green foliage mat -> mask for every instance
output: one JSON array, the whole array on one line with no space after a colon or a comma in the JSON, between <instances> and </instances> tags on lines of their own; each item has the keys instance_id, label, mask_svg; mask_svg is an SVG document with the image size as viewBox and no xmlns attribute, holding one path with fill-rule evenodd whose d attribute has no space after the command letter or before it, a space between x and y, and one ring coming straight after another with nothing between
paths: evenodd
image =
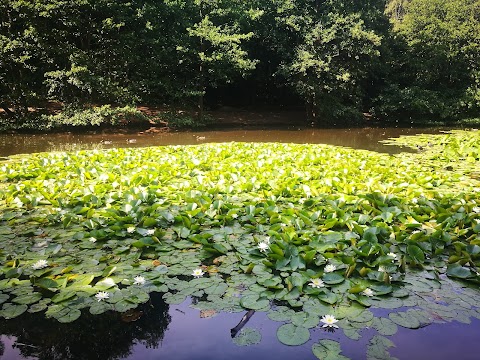
<instances>
[{"instance_id":1,"label":"green foliage mat","mask_svg":"<svg viewBox=\"0 0 480 360\"><path fill-rule=\"evenodd\" d=\"M223 311L268 310L275 305L269 316L274 320L292 322L279 330L284 342L300 343L308 340L309 329L326 324L323 316L332 314L347 337L359 339L358 330L370 325L382 335L394 335L398 327L417 328L439 319L446 321L478 317L478 292L451 280L459 278L476 286L480 280L480 182L478 178L480 143L480 131L458 131L438 136L419 136L391 140L396 144L408 145L418 150L392 155L321 145L235 143L35 154L12 157L2 164L0 178L0 304L0 317L13 318L25 312L41 312L62 322L73 322L84 311L99 314L109 310L124 312L148 301L150 292L162 292L167 303L181 303L188 297L195 297L198 309ZM417 307L408 311L393 310L389 317L378 318L365 307L395 309L403 307ZM319 343L313 352L338 354L339 349L329 343ZM371 353L390 346L380 336L372 340Z\"/></svg>"}]
</instances>

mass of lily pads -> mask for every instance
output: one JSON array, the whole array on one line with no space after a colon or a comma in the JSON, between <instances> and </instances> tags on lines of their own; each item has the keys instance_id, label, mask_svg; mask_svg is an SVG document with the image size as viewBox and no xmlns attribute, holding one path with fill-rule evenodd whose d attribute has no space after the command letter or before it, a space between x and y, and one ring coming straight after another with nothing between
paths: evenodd
<instances>
[{"instance_id":1,"label":"mass of lily pads","mask_svg":"<svg viewBox=\"0 0 480 360\"><path fill-rule=\"evenodd\" d=\"M278 339L288 345L300 345L309 340L311 328L341 329L349 338L358 339L360 329L370 325L379 331L369 344L370 357L387 356L391 341L384 337L395 333L398 325L414 329L440 318L447 321L480 317L478 285L480 278L480 131L472 130L392 139L389 143L405 146L403 153L392 155L318 144L232 143L47 153L13 156L0 164L0 316L10 320L26 312L40 312L61 322L73 322L84 312L99 314L109 310L124 312L148 302L150 292L160 292L167 303L178 304L192 297L197 309L237 312L247 309L268 312L269 319L286 322L278 328ZM341 358L339 344L330 340L322 340L311 348L316 356ZM413 307L407 311L392 311L387 317L375 317L372 308L401 309Z\"/></svg>"}]
</instances>

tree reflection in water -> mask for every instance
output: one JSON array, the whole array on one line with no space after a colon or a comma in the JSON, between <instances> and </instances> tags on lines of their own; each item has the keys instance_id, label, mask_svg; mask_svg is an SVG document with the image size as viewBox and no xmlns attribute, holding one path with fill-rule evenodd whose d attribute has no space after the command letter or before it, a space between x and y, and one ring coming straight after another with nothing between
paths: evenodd
<instances>
[{"instance_id":1,"label":"tree reflection in water","mask_svg":"<svg viewBox=\"0 0 480 360\"><path fill-rule=\"evenodd\" d=\"M122 314L110 312L99 315L91 315L87 310L83 310L81 317L73 323L62 324L53 319L46 319L38 314L25 314L13 320L0 319L0 334L17 337L14 346L18 348L24 357L34 357L40 360L53 360L100 359L104 360L121 358L131 355L132 347L140 343L149 348L156 348L162 340L165 332L171 320L169 313L169 307L161 298L161 294L151 293L151 300L131 313Z\"/></svg>"}]
</instances>

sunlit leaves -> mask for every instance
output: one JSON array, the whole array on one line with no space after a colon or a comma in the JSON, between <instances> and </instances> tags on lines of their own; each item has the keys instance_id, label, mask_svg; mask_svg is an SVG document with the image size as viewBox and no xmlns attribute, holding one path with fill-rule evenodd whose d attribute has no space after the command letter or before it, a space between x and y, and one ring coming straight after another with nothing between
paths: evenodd
<instances>
[{"instance_id":1,"label":"sunlit leaves","mask_svg":"<svg viewBox=\"0 0 480 360\"><path fill-rule=\"evenodd\" d=\"M216 144L212 145L39 154L15 157L0 176L1 223L0 288L4 304L28 305L31 312L63 308L89 311L96 314L111 310L124 312L147 301L151 292L161 292L166 302L177 305L189 297L198 298L198 308L234 311L245 309L266 311L278 301L296 310L277 308L268 317L302 328L314 327L318 317L330 314L349 321L342 330L354 339L359 336L357 329L374 324L383 334L393 331L385 324L375 322L366 311L352 316L345 308L367 307L391 309L422 304L416 293L429 293L440 288L439 273L478 282L479 255L478 225L480 204L475 191L478 181L450 175L450 171L425 172L423 160L414 154L392 156L319 145L269 144ZM109 298L97 300L96 293L106 291ZM394 315L395 321L405 323L404 315ZM192 276L195 268L203 274L199 279ZM316 280L322 287L311 287L312 279ZM46 198L58 200L55 204L42 200ZM59 316L65 321L76 316ZM136 276L144 279L141 284L135 281ZM337 165L343 157L349 162ZM436 162L432 152L429 161Z\"/></svg>"}]
</instances>

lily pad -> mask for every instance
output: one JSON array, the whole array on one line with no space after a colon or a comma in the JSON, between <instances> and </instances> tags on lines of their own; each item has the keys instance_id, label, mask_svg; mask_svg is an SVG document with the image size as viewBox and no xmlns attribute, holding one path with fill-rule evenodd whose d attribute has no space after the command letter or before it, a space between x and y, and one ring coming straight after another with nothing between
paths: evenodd
<instances>
[{"instance_id":1,"label":"lily pad","mask_svg":"<svg viewBox=\"0 0 480 360\"><path fill-rule=\"evenodd\" d=\"M319 359L324 360L346 360L351 359L341 354L341 350L340 345L338 342L331 340L325 339L320 341L317 343L313 344L312 349L313 354Z\"/></svg>"},{"instance_id":2,"label":"lily pad","mask_svg":"<svg viewBox=\"0 0 480 360\"><path fill-rule=\"evenodd\" d=\"M373 326L381 335L388 336L394 335L397 332L398 328L396 324L391 320L388 318L379 317L381 318L375 318L373 324Z\"/></svg>"},{"instance_id":3,"label":"lily pad","mask_svg":"<svg viewBox=\"0 0 480 360\"><path fill-rule=\"evenodd\" d=\"M316 327L319 323L320 322L320 318L318 316L314 315L304 312L296 312L291 318L291 323L296 326L308 328L312 328Z\"/></svg>"},{"instance_id":4,"label":"lily pad","mask_svg":"<svg viewBox=\"0 0 480 360\"><path fill-rule=\"evenodd\" d=\"M255 295L249 295L251 296L246 296L241 298L240 303L243 307L247 309L258 310L262 310L270 307L270 301L267 299L259 299L259 297Z\"/></svg>"},{"instance_id":5,"label":"lily pad","mask_svg":"<svg viewBox=\"0 0 480 360\"><path fill-rule=\"evenodd\" d=\"M22 314L27 310L28 306L24 304L21 304L17 305L9 303L5 303L0 311L0 315L6 319L11 319L16 317Z\"/></svg>"},{"instance_id":6,"label":"lily pad","mask_svg":"<svg viewBox=\"0 0 480 360\"><path fill-rule=\"evenodd\" d=\"M281 343L291 346L296 346L301 345L307 342L310 338L310 333L308 329L304 327L300 326L296 326L292 324L284 324L278 328L277 333L277 337Z\"/></svg>"},{"instance_id":7,"label":"lily pad","mask_svg":"<svg viewBox=\"0 0 480 360\"><path fill-rule=\"evenodd\" d=\"M241 330L232 340L236 345L241 346L248 346L258 344L261 342L262 337L260 332L256 329L246 327Z\"/></svg>"},{"instance_id":8,"label":"lily pad","mask_svg":"<svg viewBox=\"0 0 480 360\"><path fill-rule=\"evenodd\" d=\"M296 314L295 311L285 306L278 306L280 307L276 307L274 311L272 310L267 313L267 317L272 320L275 321L290 321L292 317Z\"/></svg>"},{"instance_id":9,"label":"lily pad","mask_svg":"<svg viewBox=\"0 0 480 360\"><path fill-rule=\"evenodd\" d=\"M382 336L376 335L369 342L367 349L367 360L376 360L380 359L385 360L398 360L397 358L393 357L389 354L388 349L392 347L395 347L394 343L390 340Z\"/></svg>"},{"instance_id":10,"label":"lily pad","mask_svg":"<svg viewBox=\"0 0 480 360\"><path fill-rule=\"evenodd\" d=\"M396 324L406 328L415 329L430 323L431 321L427 313L423 311L415 310L409 310L405 312L391 313L389 314L389 318Z\"/></svg>"}]
</instances>

